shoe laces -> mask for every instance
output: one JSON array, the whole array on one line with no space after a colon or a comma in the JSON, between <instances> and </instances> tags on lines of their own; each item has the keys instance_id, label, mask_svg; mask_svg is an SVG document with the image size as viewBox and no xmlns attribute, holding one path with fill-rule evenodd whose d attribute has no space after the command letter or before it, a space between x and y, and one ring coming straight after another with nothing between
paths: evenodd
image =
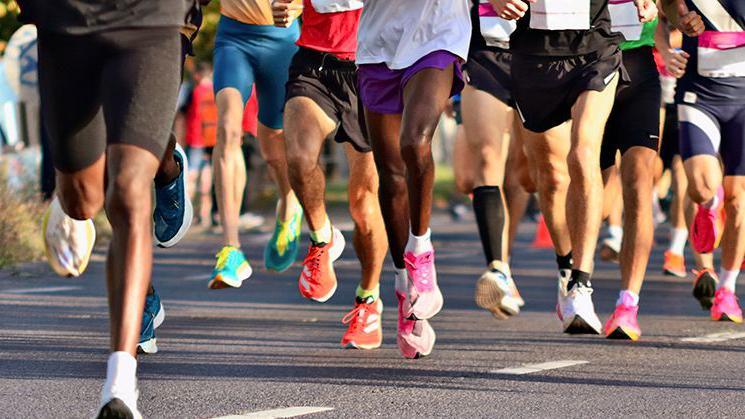
<instances>
[{"instance_id":1,"label":"shoe laces","mask_svg":"<svg viewBox=\"0 0 745 419\"><path fill-rule=\"evenodd\" d=\"M370 304L359 303L343 317L342 322L344 324L349 324L348 332L353 334L357 334L364 328L366 324L366 320L370 312Z\"/></svg>"},{"instance_id":2,"label":"shoe laces","mask_svg":"<svg viewBox=\"0 0 745 419\"><path fill-rule=\"evenodd\" d=\"M409 253L408 257L404 260L410 271L415 271L416 273L411 275L411 279L418 291L428 291L434 288L433 277L434 256L433 252L427 252L420 255L414 255L413 253Z\"/></svg>"},{"instance_id":3,"label":"shoe laces","mask_svg":"<svg viewBox=\"0 0 745 419\"><path fill-rule=\"evenodd\" d=\"M303 264L310 274L305 276L308 282L315 285L319 283L318 276L321 269L321 263L323 255L326 253L328 245L318 246L320 245L311 245L307 255L304 260Z\"/></svg>"}]
</instances>

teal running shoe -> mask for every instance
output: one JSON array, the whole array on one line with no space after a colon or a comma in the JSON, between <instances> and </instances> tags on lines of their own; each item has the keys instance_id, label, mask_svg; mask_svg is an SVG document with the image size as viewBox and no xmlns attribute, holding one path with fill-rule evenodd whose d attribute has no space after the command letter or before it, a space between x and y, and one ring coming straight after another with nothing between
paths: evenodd
<instances>
[{"instance_id":1,"label":"teal running shoe","mask_svg":"<svg viewBox=\"0 0 745 419\"><path fill-rule=\"evenodd\" d=\"M241 251L237 248L233 246L224 246L216 256L217 262L213 272L212 278L208 285L209 289L220 289L230 287L239 288L242 284L242 282L250 277L252 273L252 268Z\"/></svg>"},{"instance_id":2,"label":"teal running shoe","mask_svg":"<svg viewBox=\"0 0 745 419\"><path fill-rule=\"evenodd\" d=\"M277 219L274 232L265 249L264 256L266 269L278 272L282 272L288 269L297 258L301 231L303 211L299 205L289 221L284 222Z\"/></svg>"}]
</instances>

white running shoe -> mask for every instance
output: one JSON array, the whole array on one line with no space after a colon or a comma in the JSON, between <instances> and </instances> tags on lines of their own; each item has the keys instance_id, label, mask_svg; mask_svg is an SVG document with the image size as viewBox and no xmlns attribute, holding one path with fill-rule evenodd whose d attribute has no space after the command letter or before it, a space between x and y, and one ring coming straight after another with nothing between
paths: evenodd
<instances>
[{"instance_id":1,"label":"white running shoe","mask_svg":"<svg viewBox=\"0 0 745 419\"><path fill-rule=\"evenodd\" d=\"M44 242L48 263L57 274L64 277L78 277L86 270L95 243L96 231L92 220L76 220L68 216L63 210L56 195L44 214L42 226L44 234Z\"/></svg>"},{"instance_id":2,"label":"white running shoe","mask_svg":"<svg viewBox=\"0 0 745 419\"><path fill-rule=\"evenodd\" d=\"M487 269L476 282L475 299L476 304L480 307L491 312L497 319L505 319L509 316L517 315L520 310L519 302L515 297L508 276L498 270Z\"/></svg>"},{"instance_id":3,"label":"white running shoe","mask_svg":"<svg viewBox=\"0 0 745 419\"><path fill-rule=\"evenodd\" d=\"M600 334L602 329L602 325L595 311L591 296L593 292L592 286L585 286L581 284L574 285L571 290L567 290L567 285L570 279L571 270L560 270L558 280L558 293L557 314L562 323L564 333L573 334Z\"/></svg>"}]
</instances>

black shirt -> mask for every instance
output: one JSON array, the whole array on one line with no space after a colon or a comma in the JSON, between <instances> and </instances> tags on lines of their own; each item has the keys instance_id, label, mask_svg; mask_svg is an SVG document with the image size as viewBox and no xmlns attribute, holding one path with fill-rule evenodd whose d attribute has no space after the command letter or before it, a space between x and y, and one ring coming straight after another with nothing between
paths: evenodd
<instances>
[{"instance_id":1,"label":"black shirt","mask_svg":"<svg viewBox=\"0 0 745 419\"><path fill-rule=\"evenodd\" d=\"M529 28L530 18L530 9L517 23L517 27L510 39L510 47L513 53L546 56L572 56L583 55L604 50L608 48L617 47L624 39L622 33L612 32L610 16L608 9L608 0L574 0L576 1L590 1L590 30L541 30Z\"/></svg>"},{"instance_id":2,"label":"black shirt","mask_svg":"<svg viewBox=\"0 0 745 419\"><path fill-rule=\"evenodd\" d=\"M21 9L21 14L19 18L22 22L35 24L41 31L79 35L114 29L152 27L182 27L188 10L192 7L194 0L17 0Z\"/></svg>"}]
</instances>

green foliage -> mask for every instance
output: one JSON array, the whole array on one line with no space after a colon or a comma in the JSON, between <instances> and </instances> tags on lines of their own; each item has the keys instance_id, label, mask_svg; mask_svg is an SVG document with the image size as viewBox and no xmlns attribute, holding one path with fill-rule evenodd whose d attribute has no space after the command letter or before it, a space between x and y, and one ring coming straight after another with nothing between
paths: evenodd
<instances>
[{"instance_id":1,"label":"green foliage","mask_svg":"<svg viewBox=\"0 0 745 419\"><path fill-rule=\"evenodd\" d=\"M25 193L15 190L8 186L5 164L0 164L0 269L19 263L41 260L44 254L44 249L41 228L41 223L44 207L39 201L38 196L33 192ZM35 190L32 186L26 190Z\"/></svg>"},{"instance_id":2,"label":"green foliage","mask_svg":"<svg viewBox=\"0 0 745 419\"><path fill-rule=\"evenodd\" d=\"M194 50L197 61L212 61L212 53L214 46L214 41L216 33L217 25L219 21L220 13L220 6L218 1L211 1L209 5L203 8L203 22L198 35L195 41Z\"/></svg>"}]
</instances>

